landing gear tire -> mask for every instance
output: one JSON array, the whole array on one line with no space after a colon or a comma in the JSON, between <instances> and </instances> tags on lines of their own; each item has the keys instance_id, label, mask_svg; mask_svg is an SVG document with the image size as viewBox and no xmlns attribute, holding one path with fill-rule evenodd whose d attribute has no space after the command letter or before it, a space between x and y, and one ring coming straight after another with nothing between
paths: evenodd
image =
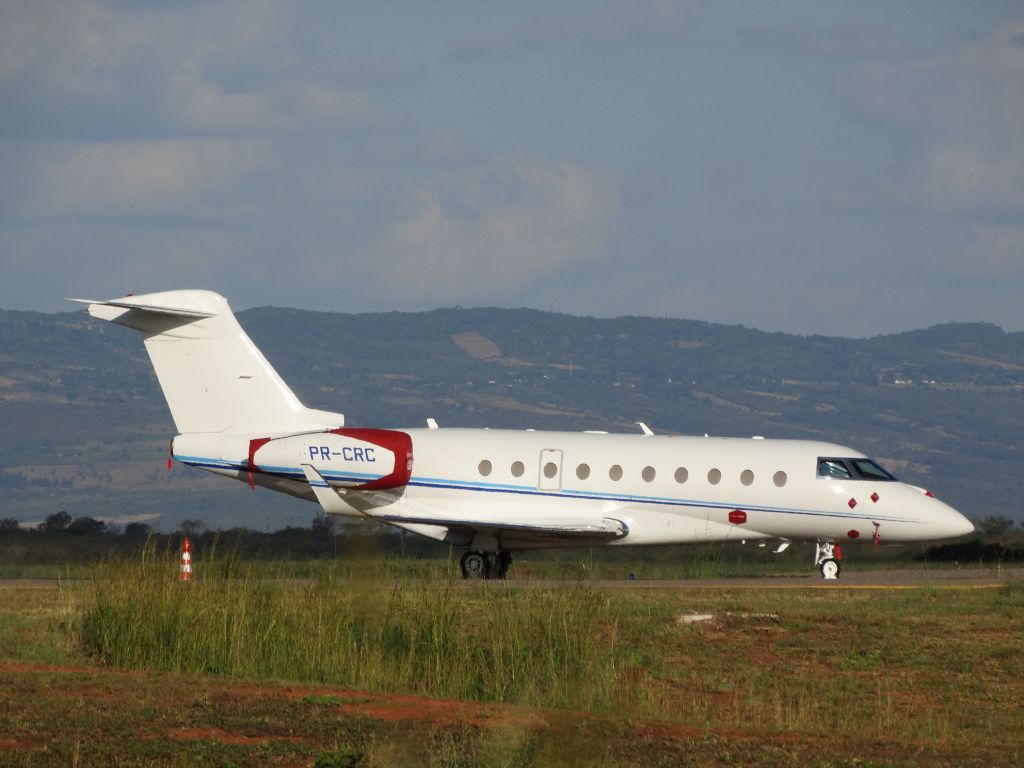
<instances>
[{"instance_id":1,"label":"landing gear tire","mask_svg":"<svg viewBox=\"0 0 1024 768\"><path fill-rule=\"evenodd\" d=\"M839 545L835 542L831 540L818 540L815 551L815 565L819 567L823 578L826 580L834 580L838 579L841 568L840 561L842 557Z\"/></svg>"},{"instance_id":2,"label":"landing gear tire","mask_svg":"<svg viewBox=\"0 0 1024 768\"><path fill-rule=\"evenodd\" d=\"M489 578L502 580L506 578L512 559L511 554L507 552L500 552L489 554L490 565Z\"/></svg>"},{"instance_id":3,"label":"landing gear tire","mask_svg":"<svg viewBox=\"0 0 1024 768\"><path fill-rule=\"evenodd\" d=\"M462 574L465 579L484 579L489 578L489 571L490 571L488 559L483 552L471 551L467 551L462 556L460 563Z\"/></svg>"},{"instance_id":4,"label":"landing gear tire","mask_svg":"<svg viewBox=\"0 0 1024 768\"><path fill-rule=\"evenodd\" d=\"M841 568L840 563L835 559L829 558L821 562L820 568L823 578L826 580L834 580L838 579Z\"/></svg>"},{"instance_id":5,"label":"landing gear tire","mask_svg":"<svg viewBox=\"0 0 1024 768\"><path fill-rule=\"evenodd\" d=\"M509 552L490 552L468 551L461 556L460 565L463 577L468 580L485 579L505 579L513 558Z\"/></svg>"}]
</instances>

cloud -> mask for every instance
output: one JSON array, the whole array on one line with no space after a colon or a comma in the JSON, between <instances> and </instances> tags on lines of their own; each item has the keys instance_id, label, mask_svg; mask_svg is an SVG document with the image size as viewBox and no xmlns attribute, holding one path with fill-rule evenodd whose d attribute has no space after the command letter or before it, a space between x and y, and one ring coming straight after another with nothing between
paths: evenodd
<instances>
[{"instance_id":1,"label":"cloud","mask_svg":"<svg viewBox=\"0 0 1024 768\"><path fill-rule=\"evenodd\" d=\"M702 3L684 0L642 0L628 3L608 2L599 8L564 16L545 16L531 20L512 29L468 35L455 42L449 50L449 57L455 61L468 62L499 58L509 58L550 48L576 46L592 54L604 55L617 54L634 47L676 45L688 39L703 7Z\"/></svg>"},{"instance_id":2,"label":"cloud","mask_svg":"<svg viewBox=\"0 0 1024 768\"><path fill-rule=\"evenodd\" d=\"M182 68L173 77L168 96L168 112L180 129L205 132L251 134L296 132L322 126L332 128L369 126L375 119L374 105L368 96L359 89L322 83L307 79L292 79L267 83L262 88L230 92L218 83L205 80L195 68Z\"/></svg>"},{"instance_id":3,"label":"cloud","mask_svg":"<svg viewBox=\"0 0 1024 768\"><path fill-rule=\"evenodd\" d=\"M373 102L364 91L352 87L334 86L309 80L299 80L279 86L277 93L280 102L286 107L293 104L292 113L297 114L310 123L318 122L336 126L351 125L359 126L372 124L376 117Z\"/></svg>"},{"instance_id":4,"label":"cloud","mask_svg":"<svg viewBox=\"0 0 1024 768\"><path fill-rule=\"evenodd\" d=\"M118 15L106 9L102 4L87 1L69 4L47 0L14 0L0 6L0 81L24 77L42 87L66 93L111 94L114 90L111 77L122 54L133 46L145 42L146 33L131 18Z\"/></svg>"},{"instance_id":5,"label":"cloud","mask_svg":"<svg viewBox=\"0 0 1024 768\"><path fill-rule=\"evenodd\" d=\"M167 72L177 65L199 65L254 49L271 35L279 23L279 3L274 0L230 0L206 5L182 4L121 4L90 0L68 3L57 0L12 0L0 6L0 81L20 79L63 96L72 95L106 96L122 92L128 83L156 72Z\"/></svg>"},{"instance_id":6,"label":"cloud","mask_svg":"<svg viewBox=\"0 0 1024 768\"><path fill-rule=\"evenodd\" d=\"M966 249L957 254L947 262L947 269L954 274L965 277L999 281L1006 280L1016 281L1024 277L1024 226L998 225L981 225L976 228L972 240Z\"/></svg>"},{"instance_id":7,"label":"cloud","mask_svg":"<svg viewBox=\"0 0 1024 768\"><path fill-rule=\"evenodd\" d=\"M252 135L365 125L374 121L375 109L368 95L358 88L327 80L300 57L293 57L282 19L284 11L277 0L228 0L207 4L120 4L86 0L69 4L48 0L0 4L0 93L23 102L19 119L28 135L35 136L41 121L60 134L60 124L81 126L86 115L109 132L113 123L133 137L208 134Z\"/></svg>"},{"instance_id":8,"label":"cloud","mask_svg":"<svg viewBox=\"0 0 1024 768\"><path fill-rule=\"evenodd\" d=\"M567 162L543 164L535 160L518 158L492 166L439 176L417 189L415 211L390 225L368 252L366 260L378 271L378 281L406 297L419 297L426 301L453 301L469 295L484 302L556 274L600 260L607 254L607 239L620 209L616 184L607 176Z\"/></svg>"},{"instance_id":9,"label":"cloud","mask_svg":"<svg viewBox=\"0 0 1024 768\"><path fill-rule=\"evenodd\" d=\"M880 188L867 191L863 195L936 213L993 214L1024 213L1024 82L1024 18L1002 25L990 37L967 45L954 53L907 61L891 61L862 66L846 81L844 92L861 114L884 131L898 151L898 163L892 178Z\"/></svg>"},{"instance_id":10,"label":"cloud","mask_svg":"<svg viewBox=\"0 0 1024 768\"><path fill-rule=\"evenodd\" d=\"M36 168L28 205L30 212L41 215L78 213L111 215L169 213L198 210L210 194L235 187L243 178L273 161L273 151L270 143L257 139L171 139L166 140L119 142L83 142L47 145L39 151L41 158Z\"/></svg>"},{"instance_id":11,"label":"cloud","mask_svg":"<svg viewBox=\"0 0 1024 768\"><path fill-rule=\"evenodd\" d=\"M797 26L777 27L750 27L737 30L737 36L747 49L758 48L782 54L807 56L813 58L860 59L882 59L894 57L905 58L908 52L907 44L891 31L882 29L841 27L816 29Z\"/></svg>"},{"instance_id":12,"label":"cloud","mask_svg":"<svg viewBox=\"0 0 1024 768\"><path fill-rule=\"evenodd\" d=\"M287 127L289 121L275 112L264 95L256 92L227 92L218 84L202 80L198 72L183 70L173 76L169 96L169 111L176 116L179 127L200 131L231 132L237 131L260 132L281 130Z\"/></svg>"}]
</instances>

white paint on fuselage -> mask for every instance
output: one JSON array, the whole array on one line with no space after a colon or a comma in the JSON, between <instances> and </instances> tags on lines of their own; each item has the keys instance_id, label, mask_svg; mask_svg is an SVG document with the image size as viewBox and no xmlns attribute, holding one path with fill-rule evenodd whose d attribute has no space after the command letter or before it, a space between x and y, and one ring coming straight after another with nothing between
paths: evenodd
<instances>
[{"instance_id":1,"label":"white paint on fuselage","mask_svg":"<svg viewBox=\"0 0 1024 768\"><path fill-rule=\"evenodd\" d=\"M629 534L609 544L661 544L767 538L797 539L848 538L851 531L869 539L878 523L880 537L889 542L946 538L970 532L971 525L959 512L905 483L817 477L817 462L820 457L861 458L865 454L841 445L810 441L473 429L409 429L414 451L413 476L404 490L344 495L355 516L386 514L392 523L405 526L421 534L443 536L445 528L423 529L426 520L465 521L466 527L511 520L524 524L587 523L609 517L623 522ZM249 437L220 437L219 456L237 468L217 468L195 461L196 453L180 459L213 472L246 479L237 467L244 456ZM528 546L570 546L595 542L548 538ZM201 450L191 436L178 436L175 448ZM544 476L544 461L562 458L554 478ZM262 484L284 491L291 481L268 478ZM730 511L746 512L746 523L730 523ZM296 495L307 496L308 485L295 483ZM611 468L621 467L621 478L612 480ZM714 469L721 474L717 484L708 479ZM676 481L678 469L685 469L685 482ZM583 479L577 471L581 464L590 469ZM480 462L489 462L489 473L481 473ZM748 485L741 480L745 471L753 474ZM775 481L781 471L786 477L782 486ZM519 463L523 470L517 477L512 468Z\"/></svg>"},{"instance_id":2,"label":"white paint on fuselage","mask_svg":"<svg viewBox=\"0 0 1024 768\"><path fill-rule=\"evenodd\" d=\"M415 454L413 476L402 503L402 514L440 513L449 518L463 511L467 518L509 518L505 510L514 510L525 519L550 516L615 517L628 524L629 535L614 544L662 544L712 540L772 537L792 539L845 538L852 529L862 536L872 536L876 522L887 542L958 536L971 530L970 523L952 508L904 483L817 478L818 457L865 457L860 451L829 443L808 441L466 429L404 430L412 436ZM540 490L542 476L541 451L561 450L560 491ZM728 521L731 510L744 510L748 522L737 526ZM576 467L585 463L591 471L586 479L579 479ZM515 478L511 468L516 461L525 465L523 475ZM614 465L622 468L621 480L612 480L608 473ZM490 461L491 474L483 476L478 468L482 460ZM716 468L721 474L720 482L712 485L707 475ZM686 470L687 480L680 484L674 477L679 467ZM753 473L753 481L745 486L740 478L745 469ZM642 475L645 468L654 468L654 478L647 482ZM777 486L774 477L784 471L785 485Z\"/></svg>"},{"instance_id":3,"label":"white paint on fuselage","mask_svg":"<svg viewBox=\"0 0 1024 768\"><path fill-rule=\"evenodd\" d=\"M402 455L378 462L377 444L346 456L348 437L324 434L345 424L343 415L305 408L246 335L223 297L207 290L178 290L99 301L82 299L91 315L140 331L179 431L171 449L179 462L313 501L331 485L340 498L328 498L331 511L349 507L353 516L366 516L477 549L609 544L648 544L756 538L835 539L879 533L883 541L938 539L969 533L974 528L960 513L912 487L898 482L817 478L818 457L852 458L864 455L841 445L804 441L466 429L403 429L412 439L414 459L410 483L380 479L392 467L405 479ZM548 461L558 465L551 477L543 472ZM678 468L686 468L686 482L676 482ZM576 474L581 463L589 467L589 476ZM774 482L778 472L785 472L785 484ZM613 465L621 468L621 476L608 474ZM708 479L711 471L721 474L718 483ZM367 491L368 480L384 490ZM511 469L521 461L521 476Z\"/></svg>"}]
</instances>

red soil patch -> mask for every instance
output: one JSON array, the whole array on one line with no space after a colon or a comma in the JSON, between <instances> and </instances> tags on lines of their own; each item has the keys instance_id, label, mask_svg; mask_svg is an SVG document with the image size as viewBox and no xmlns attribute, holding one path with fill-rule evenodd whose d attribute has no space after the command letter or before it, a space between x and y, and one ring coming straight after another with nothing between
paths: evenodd
<instances>
[{"instance_id":1,"label":"red soil patch","mask_svg":"<svg viewBox=\"0 0 1024 768\"><path fill-rule=\"evenodd\" d=\"M96 673L96 667L80 666L73 666L38 663L0 663L0 674L7 673L22 673L45 672L68 673L82 672L87 673Z\"/></svg>"},{"instance_id":2,"label":"red soil patch","mask_svg":"<svg viewBox=\"0 0 1024 768\"><path fill-rule=\"evenodd\" d=\"M427 722L439 725L467 724L478 727L492 726L498 724L512 724L524 726L546 725L551 718L559 713L511 705L499 705L470 701L439 699L424 696L385 694L323 688L319 689L304 688L289 691L288 698L305 698L316 696L340 700L334 707L339 713L361 715L383 721L408 721Z\"/></svg>"},{"instance_id":3,"label":"red soil patch","mask_svg":"<svg viewBox=\"0 0 1024 768\"><path fill-rule=\"evenodd\" d=\"M166 735L171 739L181 741L215 741L226 744L237 745L257 745L283 741L291 743L300 743L301 740L296 737L272 736L248 736L230 733L218 728L210 727L208 728L179 728L168 731Z\"/></svg>"},{"instance_id":4,"label":"red soil patch","mask_svg":"<svg viewBox=\"0 0 1024 768\"><path fill-rule=\"evenodd\" d=\"M639 735L649 738L665 739L675 741L697 739L705 732L700 728L675 724L646 722L644 723L635 723L635 732Z\"/></svg>"},{"instance_id":5,"label":"red soil patch","mask_svg":"<svg viewBox=\"0 0 1024 768\"><path fill-rule=\"evenodd\" d=\"M43 741L38 739L24 739L20 740L7 738L0 738L0 750L5 751L16 751L31 750L39 747L43 745Z\"/></svg>"},{"instance_id":6,"label":"red soil patch","mask_svg":"<svg viewBox=\"0 0 1024 768\"><path fill-rule=\"evenodd\" d=\"M164 739L176 742L203 742L252 747L276 744L323 748L331 746L320 733L295 736L293 731L274 724L266 735L257 735L268 724L258 716L241 728L250 734L228 731L204 721L205 712L244 713L255 701L278 700L285 720L333 722L332 714L381 722L383 731L367 725L367 733L390 733L396 724L402 733L429 734L438 729L460 728L487 729L511 726L544 733L545 744L590 743L596 733L605 733L629 755L629 743L646 744L660 754L681 758L694 744L706 742L709 732L723 742L714 749L741 749L743 755L756 753L758 743L791 754L798 765L818 750L818 738L815 734L747 732L725 728L702 728L655 720L623 720L605 715L409 695L398 695L298 684L239 682L221 678L77 666L2 663L0 673L25 674L30 684L33 674L40 675L39 685L45 689L46 706L55 712L53 733L38 741L35 733L0 734L0 751L16 753L38 750L63 733L61 711L81 717L79 701L84 700L102 717L147 700L158 712L151 718L127 719L136 739ZM958 761L957 745L934 742L906 745L894 752L894 744L867 739L844 745L847 753L866 760L891 761L894 754L906 759L906 749L911 747L924 763L948 750L947 758ZM914 697L898 690L892 692L894 708L902 712L914 704ZM20 695L29 703L37 701L24 681L18 681ZM713 694L713 700L725 706L733 693ZM740 761L736 764L781 764L775 754L760 763ZM117 743L119 737L106 734L107 743ZM177 727L170 728L166 718L175 717ZM118 748L131 750L126 743Z\"/></svg>"}]
</instances>

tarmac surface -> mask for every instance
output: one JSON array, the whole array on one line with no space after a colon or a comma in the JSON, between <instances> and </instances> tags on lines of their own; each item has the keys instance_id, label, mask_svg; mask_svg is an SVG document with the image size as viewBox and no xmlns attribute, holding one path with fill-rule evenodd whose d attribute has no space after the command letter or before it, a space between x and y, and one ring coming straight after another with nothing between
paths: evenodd
<instances>
[{"instance_id":1,"label":"tarmac surface","mask_svg":"<svg viewBox=\"0 0 1024 768\"><path fill-rule=\"evenodd\" d=\"M1024 584L1024 568L1003 568L1002 567L932 570L847 570L836 580L826 581L814 571L802 575L770 576L751 578L657 580L636 579L592 580L561 579L555 580L518 579L514 576L502 582L489 582L510 588L525 587L568 587L583 584L595 587L613 589L874 589L911 589L915 588L970 589L998 588L1013 583ZM0 579L0 587L26 586L52 587L63 581L56 579ZM353 585L367 582L358 579ZM77 580L62 580L70 584ZM477 582L465 581L467 586Z\"/></svg>"},{"instance_id":2,"label":"tarmac surface","mask_svg":"<svg viewBox=\"0 0 1024 768\"><path fill-rule=\"evenodd\" d=\"M803 575L771 576L747 578L657 580L593 580L584 582L596 587L618 589L711 589L732 588L755 589L905 589L926 587L948 589L998 588L1011 583L1024 583L1024 569L977 568L973 569L845 571L837 580L825 580L815 571ZM518 580L512 578L505 582L509 587L530 585L567 586L579 583L573 580Z\"/></svg>"}]
</instances>

